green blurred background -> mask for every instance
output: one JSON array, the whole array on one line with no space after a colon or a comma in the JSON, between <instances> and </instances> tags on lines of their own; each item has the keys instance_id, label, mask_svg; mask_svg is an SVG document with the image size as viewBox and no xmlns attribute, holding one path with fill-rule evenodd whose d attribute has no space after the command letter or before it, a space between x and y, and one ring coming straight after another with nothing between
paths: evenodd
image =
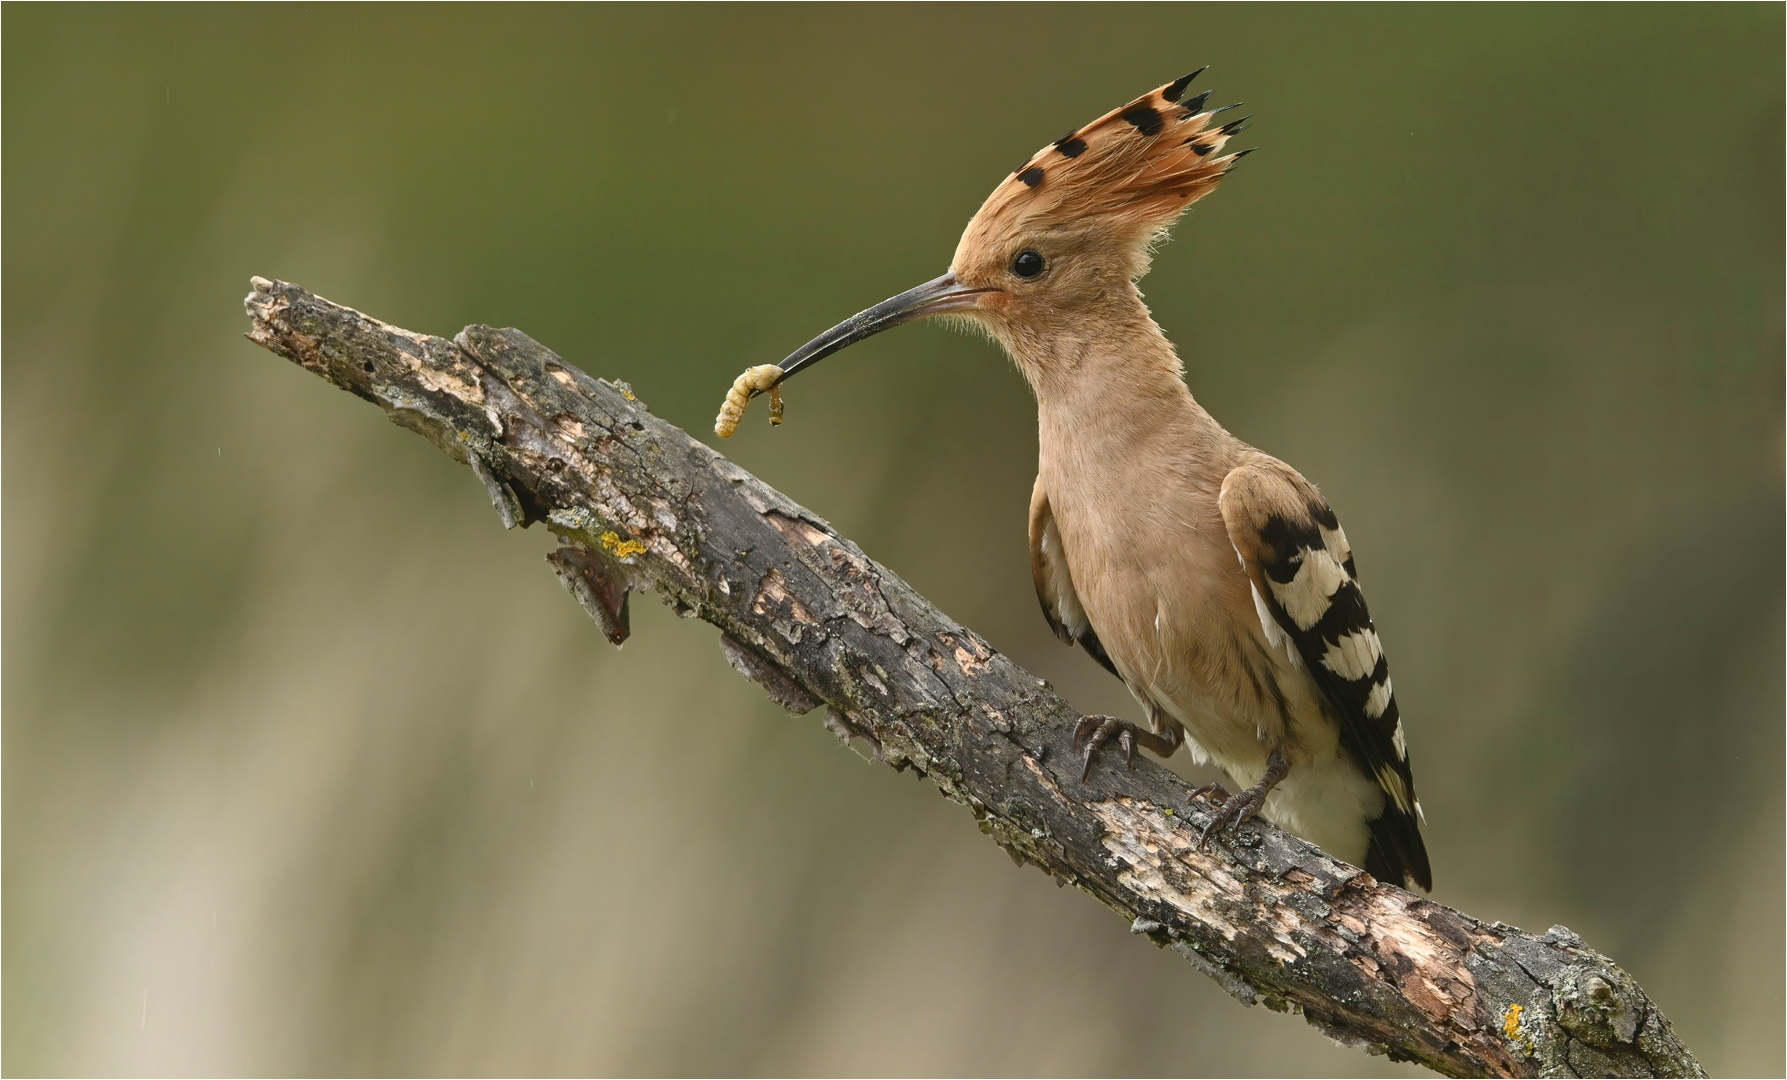
<instances>
[{"instance_id":1,"label":"green blurred background","mask_svg":"<svg viewBox=\"0 0 1787 1080\"><path fill-rule=\"evenodd\" d=\"M1334 1046L1299 1021L1241 1007L1089 899L1012 864L926 783L861 762L810 719L789 719L725 666L712 629L641 601L625 651L609 649L541 562L548 536L504 533L474 477L360 402L241 339L249 275L284 278L403 326L448 335L469 322L519 326L595 375L627 379L657 413L703 436L733 374L944 268L962 225L1006 170L1047 139L1197 65L1222 101L1246 99L1261 152L1184 222L1144 286L1202 401L1234 431L1322 483L1353 539L1408 719L1441 902L1538 930L1563 922L1630 967L1714 1073L1780 1074L1783 1062L1783 9L1779 7L193 7L7 6L4 15L4 1068L7 1073L338 1073L1385 1074L1400 1067ZM725 451L820 514L1083 708L1135 712L1119 684L1049 635L1030 592L1023 535L1036 424L1024 383L990 345L927 325L876 337L797 383L781 430L754 414Z\"/></svg>"}]
</instances>

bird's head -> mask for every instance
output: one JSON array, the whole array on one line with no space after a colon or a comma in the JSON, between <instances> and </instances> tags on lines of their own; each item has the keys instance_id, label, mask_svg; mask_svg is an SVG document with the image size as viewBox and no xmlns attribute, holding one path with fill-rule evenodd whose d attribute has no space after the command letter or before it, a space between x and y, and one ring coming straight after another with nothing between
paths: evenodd
<instances>
[{"instance_id":1,"label":"bird's head","mask_svg":"<svg viewBox=\"0 0 1787 1080\"><path fill-rule=\"evenodd\" d=\"M1208 91L1181 101L1199 69L1075 130L1036 152L996 188L968 224L947 273L855 315L812 340L781 363L784 378L870 335L917 318L949 314L978 322L1017 357L1026 341L1045 337L1114 299L1135 296L1133 283L1147 272L1151 250L1189 205L1210 192L1247 151L1221 156L1226 141L1245 126L1241 120L1219 125L1213 120L1223 109L1205 110Z\"/></svg>"}]
</instances>

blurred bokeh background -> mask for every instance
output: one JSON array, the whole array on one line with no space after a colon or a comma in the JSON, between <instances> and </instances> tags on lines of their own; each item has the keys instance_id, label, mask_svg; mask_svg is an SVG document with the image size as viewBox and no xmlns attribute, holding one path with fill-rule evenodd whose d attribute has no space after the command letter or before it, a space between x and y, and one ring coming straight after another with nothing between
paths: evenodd
<instances>
[{"instance_id":1,"label":"blurred bokeh background","mask_svg":"<svg viewBox=\"0 0 1787 1080\"><path fill-rule=\"evenodd\" d=\"M1014 162L1059 133L1199 64L1222 100L1247 100L1260 153L1184 221L1144 286L1202 401L1238 435L1294 463L1330 494L1354 542L1408 719L1441 902L1538 930L1563 922L1631 969L1714 1073L1780 1074L1783 1062L1783 10L1779 5L1600 7L11 7L4 14L4 1070L10 1074L342 1073L1381 1074L1410 1071L1333 1045L1297 1020L1243 1008L1086 897L1012 864L928 784L858 760L810 718L790 719L725 666L713 630L641 598L625 651L609 649L543 564L544 533L504 533L474 477L364 404L241 339L249 275L282 277L406 327L449 335L471 321L521 327L595 375L627 379L658 414L702 434L734 373L945 267L962 224ZM755 414L725 451L820 514L1083 708L1134 713L1120 685L1047 634L1028 583L1024 528L1036 436L1028 391L991 345L924 325L878 337L805 377L777 431Z\"/></svg>"}]
</instances>

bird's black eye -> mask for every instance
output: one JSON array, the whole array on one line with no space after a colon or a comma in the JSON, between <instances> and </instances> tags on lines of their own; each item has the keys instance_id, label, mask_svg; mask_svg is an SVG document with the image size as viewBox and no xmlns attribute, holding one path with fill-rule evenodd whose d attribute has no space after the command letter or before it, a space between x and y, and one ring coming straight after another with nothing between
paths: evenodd
<instances>
[{"instance_id":1,"label":"bird's black eye","mask_svg":"<svg viewBox=\"0 0 1787 1080\"><path fill-rule=\"evenodd\" d=\"M1012 272L1017 276L1024 279L1033 279L1039 276L1046 267L1046 261L1036 250L1028 249L1019 253L1013 260L1011 267Z\"/></svg>"}]
</instances>

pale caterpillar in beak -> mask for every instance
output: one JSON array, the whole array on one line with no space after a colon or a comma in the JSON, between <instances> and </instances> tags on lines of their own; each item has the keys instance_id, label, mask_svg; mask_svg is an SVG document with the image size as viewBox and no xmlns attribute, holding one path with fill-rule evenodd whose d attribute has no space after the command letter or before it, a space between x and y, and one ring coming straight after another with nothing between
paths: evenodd
<instances>
[{"instance_id":1,"label":"pale caterpillar in beak","mask_svg":"<svg viewBox=\"0 0 1787 1080\"><path fill-rule=\"evenodd\" d=\"M768 364L751 367L738 376L724 401L715 423L714 432L722 438L728 438L737 430L751 398L757 394L767 391L770 398L770 423L779 426L783 421L783 401L777 381L786 374L778 365Z\"/></svg>"}]
</instances>

